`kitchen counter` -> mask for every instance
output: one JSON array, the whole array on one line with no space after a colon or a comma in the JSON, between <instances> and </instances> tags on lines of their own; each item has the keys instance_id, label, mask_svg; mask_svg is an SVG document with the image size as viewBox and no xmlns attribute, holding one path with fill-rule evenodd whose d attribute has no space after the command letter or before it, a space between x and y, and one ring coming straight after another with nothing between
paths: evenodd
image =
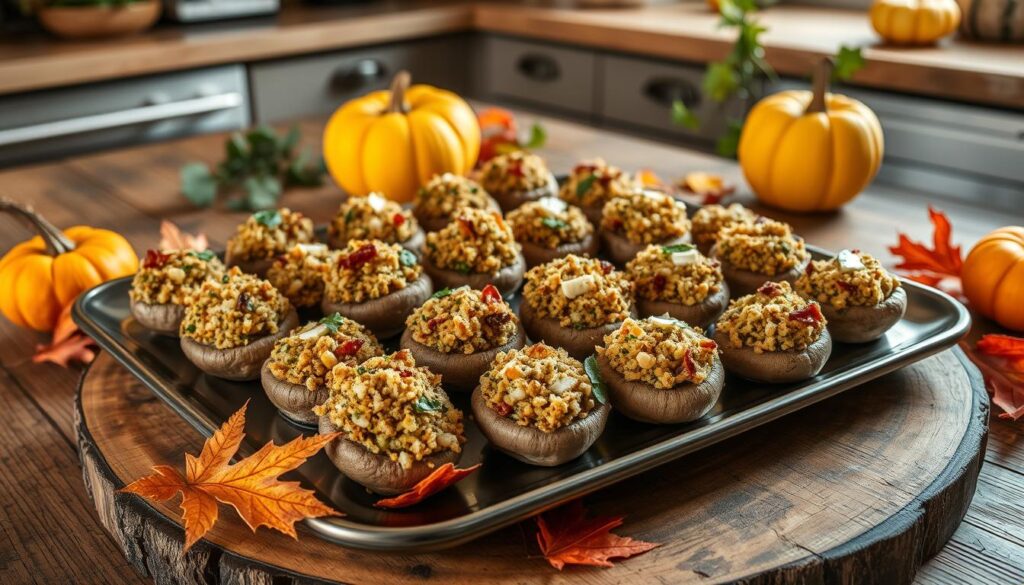
<instances>
[{"instance_id":1,"label":"kitchen counter","mask_svg":"<svg viewBox=\"0 0 1024 585\"><path fill-rule=\"evenodd\" d=\"M226 63L253 61L474 30L520 36L674 60L702 62L723 57L731 45L732 32L716 28L717 18L701 2L622 9L570 9L548 2L525 4L447 0L394 0L350 7L314 7L289 3L277 17L186 26L165 25L140 36L89 42L60 41L46 35L12 35L0 42L0 94L4 94ZM769 31L763 35L769 62L780 74L803 78L820 55L833 54L840 45L863 46L867 64L852 80L855 85L1024 110L1024 50L1020 46L979 44L953 39L931 48L900 49L880 47L863 11L799 6L777 6L764 11L759 18Z\"/></svg>"}]
</instances>

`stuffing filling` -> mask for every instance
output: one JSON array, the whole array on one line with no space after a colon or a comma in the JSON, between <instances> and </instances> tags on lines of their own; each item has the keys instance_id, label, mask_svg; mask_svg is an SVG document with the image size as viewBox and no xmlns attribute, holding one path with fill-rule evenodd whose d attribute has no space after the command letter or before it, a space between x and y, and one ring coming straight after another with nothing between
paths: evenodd
<instances>
[{"instance_id":1,"label":"stuffing filling","mask_svg":"<svg viewBox=\"0 0 1024 585\"><path fill-rule=\"evenodd\" d=\"M489 284L482 290L475 290L465 286L454 290L444 289L438 291L407 318L406 325L415 341L444 353L470 354L488 350L505 345L515 336L519 320L496 288Z\"/></svg>"},{"instance_id":2,"label":"stuffing filling","mask_svg":"<svg viewBox=\"0 0 1024 585\"><path fill-rule=\"evenodd\" d=\"M335 313L296 330L276 343L267 364L270 373L279 380L293 384L304 386L312 392L324 387L328 373L339 363L356 365L372 357L383 355L383 351L375 337L359 323Z\"/></svg>"},{"instance_id":3,"label":"stuffing filling","mask_svg":"<svg viewBox=\"0 0 1024 585\"><path fill-rule=\"evenodd\" d=\"M885 270L874 256L855 250L842 250L834 259L811 261L795 285L797 290L804 297L841 309L850 306L874 306L887 299L894 290L900 286L899 278Z\"/></svg>"},{"instance_id":4,"label":"stuffing filling","mask_svg":"<svg viewBox=\"0 0 1024 585\"><path fill-rule=\"evenodd\" d=\"M709 377L717 354L717 344L703 335L699 329L693 328L681 321L663 317L650 317L643 320L627 319L618 329L604 337L604 346L597 349L605 357L609 364L628 381L641 382L659 389L669 389L681 384L700 384Z\"/></svg>"},{"instance_id":5,"label":"stuffing filling","mask_svg":"<svg viewBox=\"0 0 1024 585\"><path fill-rule=\"evenodd\" d=\"M372 453L384 456L408 469L414 462L444 451L460 452L465 441L462 412L453 406L440 385L440 377L423 367L417 367L411 353L403 350L394 354L371 358L356 367L342 362L333 367L326 379L330 397L323 405L313 408L316 414L328 417L347 439L364 447Z\"/></svg>"},{"instance_id":6,"label":"stuffing filling","mask_svg":"<svg viewBox=\"0 0 1024 585\"><path fill-rule=\"evenodd\" d=\"M329 270L333 255L324 244L296 244L284 254L278 256L268 270L266 277L295 307L310 307L319 305L323 296L324 286L324 276Z\"/></svg>"},{"instance_id":7,"label":"stuffing filling","mask_svg":"<svg viewBox=\"0 0 1024 585\"><path fill-rule=\"evenodd\" d=\"M339 251L326 274L324 296L328 301L346 303L359 303L383 297L402 289L421 277L422 268L415 255L397 244L390 244L375 240L349 240L344 249Z\"/></svg>"},{"instance_id":8,"label":"stuffing filling","mask_svg":"<svg viewBox=\"0 0 1024 585\"><path fill-rule=\"evenodd\" d=\"M438 268L453 270L463 274L490 274L495 275L503 268L515 263L520 254L520 246L515 240L511 227L507 224L498 212L476 209L463 209L450 224L440 231L428 233L423 254Z\"/></svg>"},{"instance_id":9,"label":"stuffing filling","mask_svg":"<svg viewBox=\"0 0 1024 585\"><path fill-rule=\"evenodd\" d=\"M580 208L568 204L560 199L552 197L546 197L536 201L529 202L508 213L506 220L511 226L516 240L521 243L530 242L545 248L554 249L563 244L578 243L593 234L594 229Z\"/></svg>"},{"instance_id":10,"label":"stuffing filling","mask_svg":"<svg viewBox=\"0 0 1024 585\"><path fill-rule=\"evenodd\" d=\"M533 268L526 273L522 301L529 303L539 317L557 319L561 326L582 329L601 326L622 321L629 315L632 304L632 286L625 276L606 261L571 255Z\"/></svg>"},{"instance_id":11,"label":"stuffing filling","mask_svg":"<svg viewBox=\"0 0 1024 585\"><path fill-rule=\"evenodd\" d=\"M289 301L266 280L244 273L237 267L232 267L218 279L207 279L188 300L187 307L180 329L180 336L190 338L202 344L222 349L244 346L254 339L278 333L280 323L291 309Z\"/></svg>"},{"instance_id":12,"label":"stuffing filling","mask_svg":"<svg viewBox=\"0 0 1024 585\"><path fill-rule=\"evenodd\" d=\"M491 193L506 193L538 189L547 185L550 179L550 172L541 157L523 150L518 150L494 157L483 165L481 183L486 190Z\"/></svg>"},{"instance_id":13,"label":"stuffing filling","mask_svg":"<svg viewBox=\"0 0 1024 585\"><path fill-rule=\"evenodd\" d=\"M192 294L208 279L219 279L225 270L224 266L212 251L172 250L166 251L148 250L139 271L135 274L129 294L133 301L151 304L168 304L183 305Z\"/></svg>"},{"instance_id":14,"label":"stuffing filling","mask_svg":"<svg viewBox=\"0 0 1024 585\"><path fill-rule=\"evenodd\" d=\"M636 178L616 167L608 165L604 160L599 158L591 161L584 161L574 167L566 182L562 186L559 193L560 198L571 204L583 207L602 207L608 200L618 196L639 191L642 187Z\"/></svg>"},{"instance_id":15,"label":"stuffing filling","mask_svg":"<svg viewBox=\"0 0 1024 585\"><path fill-rule=\"evenodd\" d=\"M754 212L738 203L732 203L727 207L716 204L706 205L700 208L692 217L692 231L694 242L700 245L713 245L717 240L719 231L724 227L738 223L751 223L755 221L757 216Z\"/></svg>"},{"instance_id":16,"label":"stuffing filling","mask_svg":"<svg viewBox=\"0 0 1024 585\"><path fill-rule=\"evenodd\" d=\"M705 257L697 251L696 247L688 244L679 244L670 246L650 245L626 264L626 275L633 284L636 297L654 301L662 301L692 306L703 302L708 296L721 290L723 277L719 262Z\"/></svg>"},{"instance_id":17,"label":"stuffing filling","mask_svg":"<svg viewBox=\"0 0 1024 585\"><path fill-rule=\"evenodd\" d=\"M625 237L631 242L637 244L647 244L663 242L685 235L690 230L690 222L686 214L685 204L666 194L653 191L642 191L622 195L610 200L604 205L601 227Z\"/></svg>"},{"instance_id":18,"label":"stuffing filling","mask_svg":"<svg viewBox=\"0 0 1024 585\"><path fill-rule=\"evenodd\" d=\"M542 343L515 350L499 353L488 372L480 379L480 391L488 406L500 416L508 418L521 426L529 426L544 432L552 432L586 417L595 406L591 383L581 363L568 355L564 349L551 347Z\"/></svg>"},{"instance_id":19,"label":"stuffing filling","mask_svg":"<svg viewBox=\"0 0 1024 585\"><path fill-rule=\"evenodd\" d=\"M337 214L328 226L328 230L333 239L343 242L356 239L361 240L373 239L388 243L403 243L415 234L418 228L418 224L410 211L402 208L398 203L389 200L377 193L371 193L366 196L351 196L342 203Z\"/></svg>"},{"instance_id":20,"label":"stuffing filling","mask_svg":"<svg viewBox=\"0 0 1024 585\"><path fill-rule=\"evenodd\" d=\"M804 262L809 257L803 239L793 234L790 226L785 223L761 217L751 223L734 223L723 228L719 231L716 254L718 258L737 268L769 276L782 273Z\"/></svg>"},{"instance_id":21,"label":"stuffing filling","mask_svg":"<svg viewBox=\"0 0 1024 585\"><path fill-rule=\"evenodd\" d=\"M423 187L418 191L415 206L420 218L437 218L451 220L462 208L469 208L491 210L493 203L489 195L479 184L468 178L450 173L445 173L441 175L436 175Z\"/></svg>"},{"instance_id":22,"label":"stuffing filling","mask_svg":"<svg viewBox=\"0 0 1024 585\"><path fill-rule=\"evenodd\" d=\"M267 260L285 252L296 243L308 243L314 240L313 221L298 212L294 212L286 207L279 210L267 210L254 213L237 229L235 236L228 241L227 246L230 258L242 261Z\"/></svg>"},{"instance_id":23,"label":"stuffing filling","mask_svg":"<svg viewBox=\"0 0 1024 585\"><path fill-rule=\"evenodd\" d=\"M717 323L716 330L727 335L731 346L735 348L750 347L757 353L783 351L802 351L817 340L826 327L826 321L817 302L805 300L794 292L788 282L766 282L757 292L732 301Z\"/></svg>"}]
</instances>

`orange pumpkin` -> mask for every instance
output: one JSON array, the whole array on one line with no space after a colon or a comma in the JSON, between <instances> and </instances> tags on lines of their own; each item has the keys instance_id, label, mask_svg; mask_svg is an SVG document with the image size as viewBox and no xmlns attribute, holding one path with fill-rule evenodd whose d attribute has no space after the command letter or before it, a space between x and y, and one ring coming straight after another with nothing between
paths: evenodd
<instances>
[{"instance_id":1,"label":"orange pumpkin","mask_svg":"<svg viewBox=\"0 0 1024 585\"><path fill-rule=\"evenodd\" d=\"M984 236L971 250L964 262L961 273L964 294L979 313L994 320L1002 326L1013 330L1024 331L1024 254L1024 227L1014 226L1000 228Z\"/></svg>"},{"instance_id":2,"label":"orange pumpkin","mask_svg":"<svg viewBox=\"0 0 1024 585\"><path fill-rule=\"evenodd\" d=\"M52 331L56 324L61 310L82 292L107 280L132 274L138 269L138 258L128 241L122 236L112 231L84 226L75 226L62 232L36 213L8 201L0 201L0 211L15 214L33 227L39 235L14 247L0 259L0 311L16 325L44 332Z\"/></svg>"}]
</instances>

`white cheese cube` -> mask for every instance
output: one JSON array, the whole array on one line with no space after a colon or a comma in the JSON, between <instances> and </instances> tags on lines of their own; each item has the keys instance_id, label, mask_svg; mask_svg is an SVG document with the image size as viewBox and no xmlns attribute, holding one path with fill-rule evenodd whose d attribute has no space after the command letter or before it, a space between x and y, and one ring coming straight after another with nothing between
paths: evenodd
<instances>
[{"instance_id":1,"label":"white cheese cube","mask_svg":"<svg viewBox=\"0 0 1024 585\"><path fill-rule=\"evenodd\" d=\"M561 283L561 289L564 296L569 299L573 299L577 297L593 290L598 286L594 275L588 274Z\"/></svg>"},{"instance_id":2,"label":"white cheese cube","mask_svg":"<svg viewBox=\"0 0 1024 585\"><path fill-rule=\"evenodd\" d=\"M322 324L318 324L304 331L297 335L297 339L306 340L316 338L328 332L326 325Z\"/></svg>"},{"instance_id":3,"label":"white cheese cube","mask_svg":"<svg viewBox=\"0 0 1024 585\"><path fill-rule=\"evenodd\" d=\"M304 252L308 254L313 253L321 253L327 251L327 245L320 243L301 243L297 245Z\"/></svg>"},{"instance_id":4,"label":"white cheese cube","mask_svg":"<svg viewBox=\"0 0 1024 585\"><path fill-rule=\"evenodd\" d=\"M538 200L538 201L545 210L553 214L561 213L567 210L568 204L560 198L554 197L544 197Z\"/></svg>"},{"instance_id":5,"label":"white cheese cube","mask_svg":"<svg viewBox=\"0 0 1024 585\"><path fill-rule=\"evenodd\" d=\"M697 249L692 249L684 251L671 253L671 259L672 263L677 266L682 266L696 264L699 262L699 255Z\"/></svg>"},{"instance_id":6,"label":"white cheese cube","mask_svg":"<svg viewBox=\"0 0 1024 585\"><path fill-rule=\"evenodd\" d=\"M849 250L843 249L845 250L840 251L836 258L838 264L841 272L851 272L866 269L859 255Z\"/></svg>"},{"instance_id":7,"label":"white cheese cube","mask_svg":"<svg viewBox=\"0 0 1024 585\"><path fill-rule=\"evenodd\" d=\"M375 193L370 193L368 197L368 202L371 207L376 211L382 211L385 205L385 201L379 194Z\"/></svg>"}]
</instances>

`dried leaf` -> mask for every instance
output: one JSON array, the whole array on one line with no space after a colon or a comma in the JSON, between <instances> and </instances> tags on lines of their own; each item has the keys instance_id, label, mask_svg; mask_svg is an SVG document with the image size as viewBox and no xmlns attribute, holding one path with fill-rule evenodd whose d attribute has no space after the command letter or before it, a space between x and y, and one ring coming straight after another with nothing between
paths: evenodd
<instances>
[{"instance_id":1,"label":"dried leaf","mask_svg":"<svg viewBox=\"0 0 1024 585\"><path fill-rule=\"evenodd\" d=\"M71 318L72 301L61 311L49 345L37 345L35 353L32 358L33 363L51 362L67 369L73 361L88 365L95 357L95 342L81 331Z\"/></svg>"},{"instance_id":2,"label":"dried leaf","mask_svg":"<svg viewBox=\"0 0 1024 585\"><path fill-rule=\"evenodd\" d=\"M912 241L905 234L899 233L899 245L889 248L890 252L902 258L901 262L896 265L897 269L913 272L920 272L936 276L944 276L959 277L962 266L962 257L961 248L950 243L952 227L947 217L944 213L929 206L929 217L933 227L933 248L928 248L925 244Z\"/></svg>"},{"instance_id":3,"label":"dried leaf","mask_svg":"<svg viewBox=\"0 0 1024 585\"><path fill-rule=\"evenodd\" d=\"M656 189L664 185L664 181L651 169L642 169L636 173L636 179L640 182L643 187Z\"/></svg>"},{"instance_id":4,"label":"dried leaf","mask_svg":"<svg viewBox=\"0 0 1024 585\"><path fill-rule=\"evenodd\" d=\"M246 403L207 440L199 456L185 455L186 473L184 477L173 467L162 465L154 467L155 474L141 478L120 490L156 501L165 501L182 492L181 506L186 535L183 553L211 529L218 516L217 501L231 505L253 531L263 525L296 538L294 523L304 518L340 515L337 511L316 499L311 490L304 489L296 482L285 482L278 479L279 475L297 468L337 436L336 434L299 437L281 446L268 443L258 451L234 464L230 464L244 437Z\"/></svg>"},{"instance_id":5,"label":"dried leaf","mask_svg":"<svg viewBox=\"0 0 1024 585\"><path fill-rule=\"evenodd\" d=\"M165 220L161 222L160 230L161 238L158 246L160 250L193 250L198 252L205 251L208 247L208 241L206 236L202 233L195 235L182 231L177 225L169 221Z\"/></svg>"},{"instance_id":6,"label":"dried leaf","mask_svg":"<svg viewBox=\"0 0 1024 585\"><path fill-rule=\"evenodd\" d=\"M987 387L992 395L992 402L1004 411L998 416L1008 419L1017 420L1024 417L1024 338L998 334L990 334L982 336L973 349L965 342L961 342L961 347L982 372L985 378Z\"/></svg>"},{"instance_id":7,"label":"dried leaf","mask_svg":"<svg viewBox=\"0 0 1024 585\"><path fill-rule=\"evenodd\" d=\"M681 189L700 196L702 205L717 204L735 191L735 185L726 182L722 176L715 174L703 172L690 172L679 183Z\"/></svg>"},{"instance_id":8,"label":"dried leaf","mask_svg":"<svg viewBox=\"0 0 1024 585\"><path fill-rule=\"evenodd\" d=\"M452 463L446 463L438 468L408 491L394 497L380 500L374 504L376 507L390 509L404 508L420 502L432 495L456 483L472 473L480 467L479 463L468 468L462 469L455 468Z\"/></svg>"},{"instance_id":9,"label":"dried leaf","mask_svg":"<svg viewBox=\"0 0 1024 585\"><path fill-rule=\"evenodd\" d=\"M586 511L581 502L577 500L568 504L537 516L538 533L537 538L542 553L552 566L560 570L567 564L573 564L612 567L611 559L625 559L648 551L660 545L613 534L611 530L623 524L623 517L586 519Z\"/></svg>"}]
</instances>

